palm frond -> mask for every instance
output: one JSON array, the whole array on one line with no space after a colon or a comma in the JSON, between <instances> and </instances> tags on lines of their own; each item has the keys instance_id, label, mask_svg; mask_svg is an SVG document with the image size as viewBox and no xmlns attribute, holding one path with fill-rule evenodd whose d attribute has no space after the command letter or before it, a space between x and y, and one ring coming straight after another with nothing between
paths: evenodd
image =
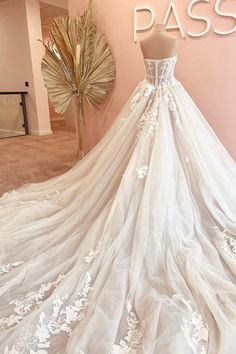
<instances>
[{"instance_id":1,"label":"palm frond","mask_svg":"<svg viewBox=\"0 0 236 354\"><path fill-rule=\"evenodd\" d=\"M94 43L95 47L94 53L89 71L87 77L81 77L81 85L83 84L85 88L84 90L84 94L92 110L98 110L99 105L106 95L110 88L115 78L115 69L112 54L106 40L105 35L97 32Z\"/></svg>"},{"instance_id":2,"label":"palm frond","mask_svg":"<svg viewBox=\"0 0 236 354\"><path fill-rule=\"evenodd\" d=\"M92 0L89 0L89 4L87 9L85 9L78 22L78 40L80 44L81 49L80 60L80 72L81 76L86 76L86 73L90 66L94 49L94 39L96 35L97 30L96 27L94 20L94 10Z\"/></svg>"},{"instance_id":3,"label":"palm frond","mask_svg":"<svg viewBox=\"0 0 236 354\"><path fill-rule=\"evenodd\" d=\"M84 99L87 101L91 109L95 111L99 109L99 105L106 95L111 86L115 76L115 67L110 47L108 45L105 35L100 33L97 28L94 19L94 10L92 0L89 0L89 5L78 19L60 16L54 19L49 33L50 39L47 43L43 43L46 52L41 65L42 73L50 100L54 106L56 112L60 113L64 113L70 102L72 96L76 94L77 114L78 112L76 127L79 149L83 150L83 131L85 122L84 115Z\"/></svg>"},{"instance_id":4,"label":"palm frond","mask_svg":"<svg viewBox=\"0 0 236 354\"><path fill-rule=\"evenodd\" d=\"M58 52L56 47L53 48L49 42L48 44L44 44L46 51L46 53L41 63L41 68L44 81L48 91L49 98L53 105L57 113L64 113L69 104L70 99L74 94L77 90L77 86L76 86L73 73L69 70L65 62L62 62L58 56Z\"/></svg>"},{"instance_id":5,"label":"palm frond","mask_svg":"<svg viewBox=\"0 0 236 354\"><path fill-rule=\"evenodd\" d=\"M105 35L100 33L97 29L94 22L92 1L90 0L88 8L80 18L78 29L79 28L81 48L80 73L80 90L84 95L92 110L96 111L99 107L99 105L109 90L115 78L115 67L110 47L108 45Z\"/></svg>"}]
</instances>

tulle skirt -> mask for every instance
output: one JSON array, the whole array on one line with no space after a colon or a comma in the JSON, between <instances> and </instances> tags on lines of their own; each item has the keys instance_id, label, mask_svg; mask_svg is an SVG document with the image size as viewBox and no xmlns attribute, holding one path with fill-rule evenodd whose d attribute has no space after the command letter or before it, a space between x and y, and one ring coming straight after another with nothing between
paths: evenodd
<instances>
[{"instance_id":1,"label":"tulle skirt","mask_svg":"<svg viewBox=\"0 0 236 354\"><path fill-rule=\"evenodd\" d=\"M214 133L190 96L176 78L171 86L156 87L144 80L138 85L103 138L87 155L65 174L40 183L25 185L18 189L4 194L0 200L0 348L3 354L127 354L234 354L236 350L236 165Z\"/></svg>"}]
</instances>

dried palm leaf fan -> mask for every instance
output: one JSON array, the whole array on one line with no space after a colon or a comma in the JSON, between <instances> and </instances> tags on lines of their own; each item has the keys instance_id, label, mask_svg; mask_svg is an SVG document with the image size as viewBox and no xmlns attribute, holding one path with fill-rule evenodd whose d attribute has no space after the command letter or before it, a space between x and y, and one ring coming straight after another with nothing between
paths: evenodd
<instances>
[{"instance_id":1,"label":"dried palm leaf fan","mask_svg":"<svg viewBox=\"0 0 236 354\"><path fill-rule=\"evenodd\" d=\"M97 30L94 20L94 14L92 0L90 0L88 7L79 18L62 17L60 16L54 19L52 26L49 32L50 39L47 43L43 43L46 50L45 56L43 57L41 66L43 78L48 91L49 98L53 105L57 113L64 113L69 104L72 97L76 97L77 116L76 125L77 141L78 145L77 154L78 159L84 156L83 144L84 128L85 123L84 114L84 101L87 101L91 109L94 111L98 110L100 104L110 88L115 77L115 67L111 51L104 35Z\"/></svg>"}]
</instances>

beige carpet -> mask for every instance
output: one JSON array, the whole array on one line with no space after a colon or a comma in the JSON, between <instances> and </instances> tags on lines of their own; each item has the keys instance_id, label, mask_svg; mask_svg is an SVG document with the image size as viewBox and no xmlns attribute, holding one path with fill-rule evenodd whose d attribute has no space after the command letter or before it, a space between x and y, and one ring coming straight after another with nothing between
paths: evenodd
<instances>
[{"instance_id":1,"label":"beige carpet","mask_svg":"<svg viewBox=\"0 0 236 354\"><path fill-rule=\"evenodd\" d=\"M73 130L65 127L64 121L56 121L52 123L53 135L39 137L35 136L25 136L1 139L0 142L0 195L4 192L14 189L26 183L33 182L39 182L63 173L75 164L76 148L75 134Z\"/></svg>"}]
</instances>

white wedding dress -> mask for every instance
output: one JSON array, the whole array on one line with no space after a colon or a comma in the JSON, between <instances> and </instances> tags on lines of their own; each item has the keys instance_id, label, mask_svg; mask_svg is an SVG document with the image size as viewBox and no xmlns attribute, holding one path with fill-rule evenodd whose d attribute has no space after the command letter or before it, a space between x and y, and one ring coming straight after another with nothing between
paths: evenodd
<instances>
[{"instance_id":1,"label":"white wedding dress","mask_svg":"<svg viewBox=\"0 0 236 354\"><path fill-rule=\"evenodd\" d=\"M103 138L81 161L66 173L41 183L27 184L16 190L4 194L0 200L0 354L11 354L236 354L236 164L224 148L192 99L181 84L173 75L177 56L161 60L145 59L147 76L137 87Z\"/></svg>"}]
</instances>

